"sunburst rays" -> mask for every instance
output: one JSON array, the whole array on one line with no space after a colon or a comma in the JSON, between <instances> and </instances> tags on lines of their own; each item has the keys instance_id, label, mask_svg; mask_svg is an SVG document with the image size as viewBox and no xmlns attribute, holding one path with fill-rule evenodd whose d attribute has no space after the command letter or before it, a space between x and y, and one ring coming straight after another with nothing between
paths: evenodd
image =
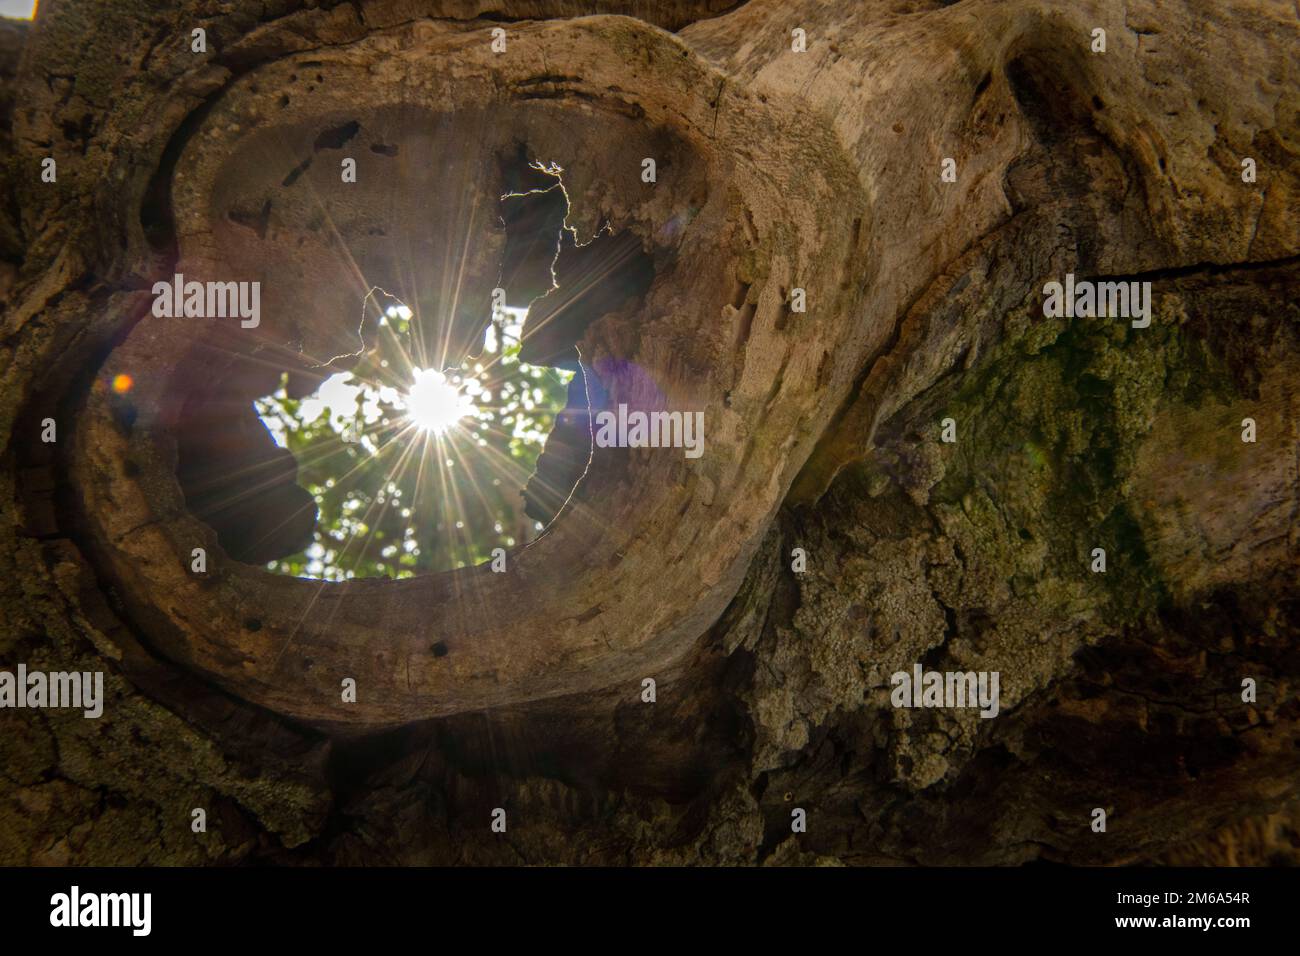
<instances>
[{"instance_id":1,"label":"sunburst rays","mask_svg":"<svg viewBox=\"0 0 1300 956\"><path fill-rule=\"evenodd\" d=\"M533 370L512 360L503 362L502 351L516 350L524 317L522 310L513 310L486 335L497 339L496 354L484 363L486 344L455 368L421 368L414 354L422 340L415 311L389 295L376 346L386 357L384 366L371 362L372 382L349 376L346 388L359 391L374 410L355 437L352 466L335 479L335 485L345 487L364 472L366 487L357 496L371 500L369 508L349 516L341 547L332 547L327 570L317 556L306 576L340 579L374 557L372 534L387 510L394 506L393 490L406 489L408 507L420 551L430 547L445 556L444 567L460 567L481 559L488 549L471 534L469 525L501 527L493 544L512 546L526 543L543 529L535 524L523 527L513 518L521 509L502 509L499 502L503 490L522 489L531 477L531 466L509 452L512 441L530 443L539 454L550 419L561 411L560 407L525 408L533 399L521 397L537 385ZM346 451L327 438L300 454L300 465L319 470L329 457ZM331 428L338 432L338 408L330 406L312 412L330 417ZM563 499L571 496L573 488L546 489ZM551 370L543 370L566 386L565 378ZM432 542L431 530L441 529L440 542ZM376 400L381 389L391 393L387 401ZM318 532L317 544L329 545ZM521 429L519 417L530 419Z\"/></svg>"},{"instance_id":2,"label":"sunburst rays","mask_svg":"<svg viewBox=\"0 0 1300 956\"><path fill-rule=\"evenodd\" d=\"M333 582L377 572L400 578L425 571L452 570L484 561L491 546L523 547L550 531L561 516L577 513L598 526L600 519L574 498L594 459L590 371L577 349L576 371L528 368L519 359L527 310L507 310L482 323L487 332L475 348L460 331L476 324L462 313L476 239L483 236L492 207L475 183L446 183L442 225L448 238L431 262L422 244L394 237L388 272L403 285L398 296L366 279L362 263L313 190L344 285L360 292L361 316L357 329L358 352L329 358L290 351L263 327L250 349L248 337L206 347L228 346L250 368L296 369L295 375L319 375L321 384L339 376L365 396L349 418L357 431L346 442L334 427L292 448L301 485L303 473L329 474L328 489L340 496L355 494L356 507L348 511L346 527L317 527L312 545L317 556L309 570L304 556L294 556L300 576L319 578L319 585L301 611L300 626L328 626L313 609ZM571 427L567 440L581 470L571 485L556 489L531 467L556 417L564 410L568 380L574 373L583 376L577 404L585 397L586 435ZM627 252L595 257L560 287L554 271L564 242L557 232L553 254L547 252L552 282L534 326L562 323L567 313L617 276ZM203 476L205 487L229 489L226 505L255 496L285 479L281 461L237 462ZM512 507L501 507L503 497L531 483L531 488L556 502L545 525L524 516L522 495ZM488 598L482 580L453 577L453 601L479 605ZM538 385L538 375L554 376L547 394L560 397L554 406L533 408L523 395ZM270 541L288 524L303 518L302 512L276 515L255 533ZM487 545L474 534L485 518L495 538ZM391 532L395 509L402 537L376 535L381 525ZM533 455L518 455L520 441L533 443ZM277 661L295 638L290 633L278 650ZM572 409L580 428L584 409ZM538 167L559 178L558 167ZM536 418L523 428L519 416ZM335 408L319 411L334 420ZM585 456L573 443L586 444Z\"/></svg>"}]
</instances>

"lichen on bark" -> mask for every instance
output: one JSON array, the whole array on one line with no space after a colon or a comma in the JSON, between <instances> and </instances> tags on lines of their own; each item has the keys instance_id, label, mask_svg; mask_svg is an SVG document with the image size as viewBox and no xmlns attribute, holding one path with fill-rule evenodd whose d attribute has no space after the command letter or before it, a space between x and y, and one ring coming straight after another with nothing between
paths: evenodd
<instances>
[{"instance_id":1,"label":"lichen on bark","mask_svg":"<svg viewBox=\"0 0 1300 956\"><path fill-rule=\"evenodd\" d=\"M209 6L50 0L32 29L0 22L0 299L0 428L0 665L106 671L105 719L58 711L0 712L0 863L763 864L1293 862L1300 733L1297 574L1297 130L1294 18L1263 2L1235 12L1176 2L1058 4L1047 0L866 3L847 9L775 2L612 4L595 16L564 0L507 4L399 0ZM150 282L188 252L200 263L231 254L210 185L225 176L287 221L279 167L256 182L238 177L251 126L305 150L323 116L379 123L394 99L461 121L504 101L548 159L567 153L572 226L585 241L609 218L640 240L656 271L646 297L583 327L583 358L643 366L708 398L710 456L699 466L645 456L595 462L572 520L496 596L492 615L465 608L468 575L350 591L298 634L315 599L226 559L179 495L162 412L171 384L135 419L97 381L115 362L176 357L194 374L213 368L145 320ZM1153 283L1152 323L1043 316L1043 282L1068 273ZM914 667L1002 674L999 714L892 707L890 676ZM311 260L297 288L322 300L308 334L353 336L321 316L335 303L328 260ZM217 574L196 584L178 560L196 539L209 544ZM337 667L362 668L363 706L337 710ZM517 59L492 60L483 38L504 23ZM668 155L653 190L637 179L642 152ZM211 52L196 59L184 42L194 24L207 28ZM1105 58L1086 53L1096 22L1111 31ZM250 269L284 251L246 239ZM794 14L812 41L805 55L789 50ZM487 827L494 807L509 808L509 840ZM1259 159L1262 183L1242 182L1240 158ZM409 203L391 216L403 232L421 225ZM36 438L47 414L61 425L55 446ZM1111 814L1105 838L1087 827L1095 806ZM321 76L315 101L286 77ZM58 183L39 181L45 155L59 159ZM938 162L951 153L960 178L944 185ZM789 308L794 287L810 293L807 313ZM1258 681L1258 701L1241 701L1242 678ZM793 809L808 812L808 832L791 833ZM193 808L206 808L208 832L191 830Z\"/></svg>"}]
</instances>

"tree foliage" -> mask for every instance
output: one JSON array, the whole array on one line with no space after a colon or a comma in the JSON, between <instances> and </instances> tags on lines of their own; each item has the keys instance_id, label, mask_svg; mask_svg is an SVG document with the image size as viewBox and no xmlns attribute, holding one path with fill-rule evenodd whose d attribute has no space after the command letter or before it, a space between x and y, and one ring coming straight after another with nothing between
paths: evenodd
<instances>
[{"instance_id":1,"label":"tree foliage","mask_svg":"<svg viewBox=\"0 0 1300 956\"><path fill-rule=\"evenodd\" d=\"M422 368L414 317L404 305L389 305L380 316L378 340L351 370L324 377L314 394L299 398L289 396L287 375L276 392L256 402L256 410L278 443L290 450L299 464L298 483L314 496L319 511L313 542L305 550L268 564L269 569L296 576L332 580L383 576L398 578L489 561L494 548L509 548L535 538L542 526L525 516L521 493L559 411L563 409L572 372L532 366L519 361L522 310L498 310L485 335L481 351L446 369ZM420 403L411 401L415 381L436 381L438 411L447 412L445 401L454 394L462 417L447 428L420 428Z\"/></svg>"}]
</instances>

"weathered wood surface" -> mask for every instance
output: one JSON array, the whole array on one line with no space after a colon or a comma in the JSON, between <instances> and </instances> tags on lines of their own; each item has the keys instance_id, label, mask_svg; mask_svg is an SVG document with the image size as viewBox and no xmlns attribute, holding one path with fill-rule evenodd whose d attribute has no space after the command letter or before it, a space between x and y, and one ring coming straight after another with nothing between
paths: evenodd
<instances>
[{"instance_id":1,"label":"weathered wood surface","mask_svg":"<svg viewBox=\"0 0 1300 956\"><path fill-rule=\"evenodd\" d=\"M1186 854L1190 838L1289 806L1296 796L1297 332L1297 21L1288 4L991 2L739 5L625 5L575 21L576 4L280 3L217 16L198 4L47 2L34 29L0 31L7 201L0 213L5 523L0 528L0 660L110 671L108 718L1 713L0 860L288 859L517 862L486 830L487 810L508 801L527 862L1116 861ZM491 154L518 134L562 167L579 235L610 217L654 253L657 278L641 308L595 322L580 343L585 358L630 361L707 414L706 456L597 457L571 511L503 577L481 569L401 582L356 582L323 590L220 558L213 534L186 512L174 474L174 423L183 394L247 353L327 358L347 350L365 278L391 267L374 227L403 235L466 277L465 300L485 295L501 245L474 194L492 195ZM263 279L272 297L257 337L195 336L192 323L149 318L150 285L179 267L189 275ZM888 675L917 663L1003 673L1002 715L894 710ZM1043 318L1041 285L1068 273L1152 281L1153 325ZM338 159L315 138L354 120L364 166L355 193L325 196ZM477 241L465 249L393 196L444 193L441 207ZM420 115L446 121L399 164L375 150ZM130 418L98 382L119 370L137 377ZM509 16L509 53L491 54L486 13ZM190 806L220 807L213 834L189 833ZM638 179L644 155L671 156L653 189ZM217 555L205 580L186 573L191 547ZM1094 806L1114 816L1107 839L1086 828ZM810 809L809 833L789 836L790 807ZM35 437L46 414L61 422L56 447ZM318 202L347 244L310 225ZM358 704L339 704L341 676L359 680ZM1241 677L1260 681L1258 705L1240 703ZM209 53L188 51L192 26L208 29ZM1086 571L1096 546L1111 556L1106 576ZM637 700L643 676L660 681L654 706ZM58 184L39 182L45 155L59 159ZM938 442L938 421L952 416L960 440ZM790 574L791 548L807 550L809 571ZM793 287L807 289L808 312L788 312ZM1245 416L1257 420L1258 443L1239 441ZM1107 53L1089 52L1093 28L1107 30ZM1242 182L1240 160L1258 162L1259 182ZM793 28L807 31L807 53L791 52Z\"/></svg>"}]
</instances>

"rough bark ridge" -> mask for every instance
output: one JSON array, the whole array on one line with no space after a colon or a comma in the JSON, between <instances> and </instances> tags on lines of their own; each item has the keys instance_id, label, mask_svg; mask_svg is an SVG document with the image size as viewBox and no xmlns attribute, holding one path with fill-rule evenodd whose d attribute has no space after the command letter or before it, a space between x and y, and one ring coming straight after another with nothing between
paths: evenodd
<instances>
[{"instance_id":1,"label":"rough bark ridge","mask_svg":"<svg viewBox=\"0 0 1300 956\"><path fill-rule=\"evenodd\" d=\"M0 359L0 667L107 672L104 718L57 710L0 711L0 862L756 863L1287 862L1299 857L1298 457L1300 27L1293 3L1128 2L609 3L460 3L414 0L240 3L46 0L34 27L0 21L0 293L4 307ZM448 319L437 331L452 352L473 335L504 244L479 196L500 195L500 156L521 146L563 167L572 229L585 240L607 222L638 238L655 271L646 296L580 328L576 345L616 401L640 387L618 370L646 369L664 393L707 414L705 457L599 454L556 528L497 577L483 569L322 589L230 560L179 490L175 434L187 396L217 381L240 402L262 393L258 367L299 370L356 350L358 304L370 285L404 281L389 235L444 269L402 291ZM267 320L254 334L150 316L152 282L173 274L264 282ZM893 708L889 677L913 667L1001 673L1001 713ZM1044 317L1042 288L1065 277L1152 282L1152 322ZM354 193L336 185L342 149L364 158ZM456 233L436 228L409 197L433 195ZM358 679L358 704L339 703L339 677ZM212 556L205 577L188 572L194 546ZM105 386L119 372L138 382L126 399ZM659 158L659 182L640 181L644 156ZM508 834L489 830L493 807L508 809ZM508 52L491 52L491 28L505 25ZM207 808L208 832L191 832L191 808ZM807 810L808 832L791 834L791 809ZM657 679L657 702L641 702L641 678ZM1107 833L1089 829L1094 807L1108 810ZM1088 571L1096 547L1109 556L1106 574ZM190 51L193 28L207 30L207 52ZM58 442L40 441L44 418L57 420Z\"/></svg>"}]
</instances>

